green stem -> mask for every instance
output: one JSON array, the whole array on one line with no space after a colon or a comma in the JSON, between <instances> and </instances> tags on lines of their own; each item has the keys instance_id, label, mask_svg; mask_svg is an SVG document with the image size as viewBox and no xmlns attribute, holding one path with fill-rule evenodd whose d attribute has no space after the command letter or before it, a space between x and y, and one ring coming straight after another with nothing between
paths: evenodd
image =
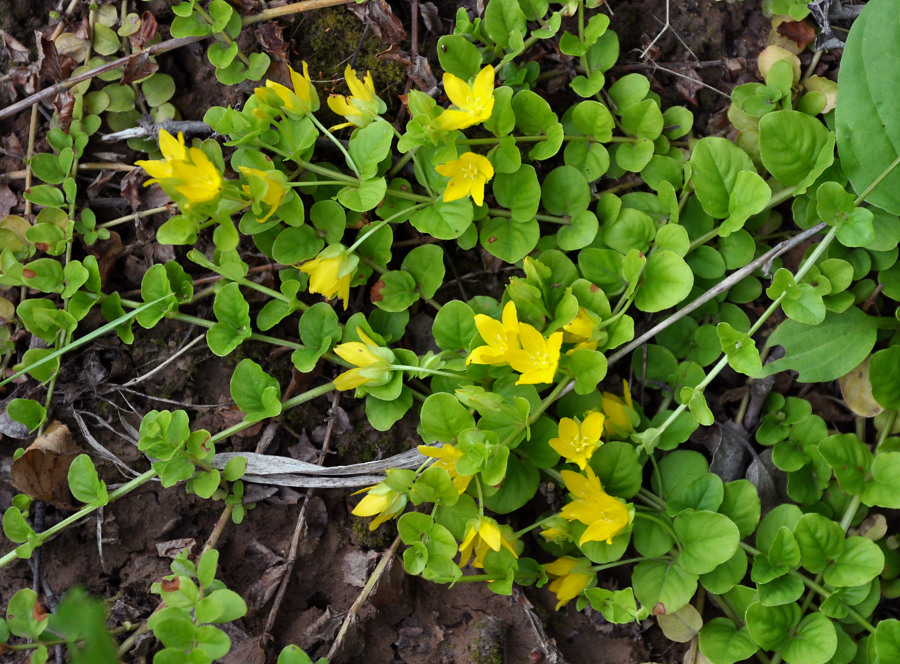
<instances>
[{"instance_id":1,"label":"green stem","mask_svg":"<svg viewBox=\"0 0 900 664\"><path fill-rule=\"evenodd\" d=\"M362 180L362 178L358 168L350 154L340 141L317 119L313 113L309 113L307 116L320 131L337 147L344 156L348 164L359 179Z\"/></svg>"},{"instance_id":2,"label":"green stem","mask_svg":"<svg viewBox=\"0 0 900 664\"><path fill-rule=\"evenodd\" d=\"M551 520L560 516L560 513L555 513L543 518L528 526L520 530L513 533L513 538L518 539L529 532L541 526Z\"/></svg>"},{"instance_id":3,"label":"green stem","mask_svg":"<svg viewBox=\"0 0 900 664\"><path fill-rule=\"evenodd\" d=\"M872 191L900 164L900 155L865 189L854 201L854 207L859 206Z\"/></svg>"},{"instance_id":4,"label":"green stem","mask_svg":"<svg viewBox=\"0 0 900 664\"><path fill-rule=\"evenodd\" d=\"M365 232L360 235L348 249L348 253L352 253L367 239L373 234L395 219L410 213L414 210L422 208L424 204L417 204L409 208L404 209L388 217L368 226Z\"/></svg>"}]
</instances>

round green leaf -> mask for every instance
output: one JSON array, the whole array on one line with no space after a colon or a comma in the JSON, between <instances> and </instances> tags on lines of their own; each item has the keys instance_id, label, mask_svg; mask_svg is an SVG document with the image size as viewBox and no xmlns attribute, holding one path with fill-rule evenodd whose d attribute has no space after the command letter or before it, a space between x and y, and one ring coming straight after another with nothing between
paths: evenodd
<instances>
[{"instance_id":1,"label":"round green leaf","mask_svg":"<svg viewBox=\"0 0 900 664\"><path fill-rule=\"evenodd\" d=\"M789 640L783 651L784 660L789 664L827 664L837 649L837 636L834 625L830 619L821 613L812 613L804 618L796 628L796 631Z\"/></svg>"},{"instance_id":2,"label":"round green leaf","mask_svg":"<svg viewBox=\"0 0 900 664\"><path fill-rule=\"evenodd\" d=\"M698 511L681 513L674 521L674 529L683 547L677 559L686 571L692 574L703 574L713 571L717 566L726 562L732 557L737 549L740 537L738 528L727 516L713 512Z\"/></svg>"},{"instance_id":3,"label":"round green leaf","mask_svg":"<svg viewBox=\"0 0 900 664\"><path fill-rule=\"evenodd\" d=\"M693 273L685 261L672 251L663 250L652 252L647 261L643 275L644 280L637 293L635 300L635 304L639 310L650 313L658 312L681 303L689 295L694 282Z\"/></svg>"},{"instance_id":4,"label":"round green leaf","mask_svg":"<svg viewBox=\"0 0 900 664\"><path fill-rule=\"evenodd\" d=\"M711 620L704 625L699 634L699 643L701 652L715 664L732 664L750 658L759 648L750 635L746 626L738 630L732 621L726 618L719 617Z\"/></svg>"},{"instance_id":5,"label":"round green leaf","mask_svg":"<svg viewBox=\"0 0 900 664\"><path fill-rule=\"evenodd\" d=\"M834 160L834 134L830 132L820 120L801 112L785 110L766 114L760 121L759 127L760 137L760 154L763 164L770 173L784 185L802 187L809 186Z\"/></svg>"},{"instance_id":6,"label":"round green leaf","mask_svg":"<svg viewBox=\"0 0 900 664\"><path fill-rule=\"evenodd\" d=\"M481 224L479 236L482 246L491 254L509 263L516 263L530 253L537 245L540 235L540 229L538 221L534 218L524 222L517 222L501 217L492 217Z\"/></svg>"},{"instance_id":7,"label":"round green leaf","mask_svg":"<svg viewBox=\"0 0 900 664\"><path fill-rule=\"evenodd\" d=\"M689 603L697 589L698 577L686 571L676 561L643 561L634 567L632 581L635 594L637 598L643 606L656 610L658 606L667 613L677 611Z\"/></svg>"}]
</instances>

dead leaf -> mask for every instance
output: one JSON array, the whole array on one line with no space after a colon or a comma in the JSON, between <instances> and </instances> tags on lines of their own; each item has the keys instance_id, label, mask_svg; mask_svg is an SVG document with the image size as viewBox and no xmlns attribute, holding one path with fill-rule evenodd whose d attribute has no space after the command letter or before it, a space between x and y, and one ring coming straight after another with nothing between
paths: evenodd
<instances>
[{"instance_id":1,"label":"dead leaf","mask_svg":"<svg viewBox=\"0 0 900 664\"><path fill-rule=\"evenodd\" d=\"M17 197L10 188L7 183L0 183L0 218L8 216L13 208L17 205L18 201Z\"/></svg>"},{"instance_id":2,"label":"dead leaf","mask_svg":"<svg viewBox=\"0 0 900 664\"><path fill-rule=\"evenodd\" d=\"M275 22L266 22L261 27L256 30L256 36L264 51L270 55L275 59L283 62L287 60L287 46L283 38L283 27Z\"/></svg>"},{"instance_id":3,"label":"dead leaf","mask_svg":"<svg viewBox=\"0 0 900 664\"><path fill-rule=\"evenodd\" d=\"M223 664L265 664L266 658L265 652L260 644L260 637L254 637L234 645L227 655L219 661Z\"/></svg>"},{"instance_id":4,"label":"dead leaf","mask_svg":"<svg viewBox=\"0 0 900 664\"><path fill-rule=\"evenodd\" d=\"M66 32L59 35L54 41L58 53L70 57L77 62L83 61L85 57L90 51L90 40L86 38L78 36L71 32Z\"/></svg>"},{"instance_id":5,"label":"dead leaf","mask_svg":"<svg viewBox=\"0 0 900 664\"><path fill-rule=\"evenodd\" d=\"M11 133L3 137L2 142L2 149L13 156L24 159L25 155L25 151L18 137L15 133Z\"/></svg>"},{"instance_id":6,"label":"dead leaf","mask_svg":"<svg viewBox=\"0 0 900 664\"><path fill-rule=\"evenodd\" d=\"M699 632L703 625L703 620L697 609L688 604L676 612L657 615L657 620L662 631L669 640L681 643L686 643L692 640Z\"/></svg>"},{"instance_id":7,"label":"dead leaf","mask_svg":"<svg viewBox=\"0 0 900 664\"><path fill-rule=\"evenodd\" d=\"M21 456L13 461L10 473L12 484L20 491L36 499L44 501L64 509L77 509L68 485L68 470L73 459L82 451L76 443L67 426L55 420L46 428L45 432L32 443Z\"/></svg>"},{"instance_id":8,"label":"dead leaf","mask_svg":"<svg viewBox=\"0 0 900 664\"><path fill-rule=\"evenodd\" d=\"M399 63L405 66L407 75L410 77L419 89L429 93L437 87L438 81L431 70L427 59L420 55L416 56L415 62L413 62L411 55L401 50L396 45L392 45L387 50L377 55L378 59Z\"/></svg>"},{"instance_id":9,"label":"dead leaf","mask_svg":"<svg viewBox=\"0 0 900 664\"><path fill-rule=\"evenodd\" d=\"M54 42L39 32L36 32L40 52L38 60L38 72L41 77L56 83L68 77L77 64L75 60L67 55L59 53Z\"/></svg>"},{"instance_id":10,"label":"dead leaf","mask_svg":"<svg viewBox=\"0 0 900 664\"><path fill-rule=\"evenodd\" d=\"M343 613L333 611L329 605L322 614L306 629L306 636L317 641L324 641L329 643L333 641L343 621Z\"/></svg>"},{"instance_id":11,"label":"dead leaf","mask_svg":"<svg viewBox=\"0 0 900 664\"><path fill-rule=\"evenodd\" d=\"M304 535L305 539L313 539L321 537L328 523L328 518L327 509L323 500L317 496L312 496L307 506L306 521L306 527Z\"/></svg>"},{"instance_id":12,"label":"dead leaf","mask_svg":"<svg viewBox=\"0 0 900 664\"><path fill-rule=\"evenodd\" d=\"M388 3L384 0L371 0L362 5L357 4L348 6L349 11L357 15L363 22L369 26L376 35L384 44L395 45L399 44L406 38L406 33L401 22L396 16Z\"/></svg>"},{"instance_id":13,"label":"dead leaf","mask_svg":"<svg viewBox=\"0 0 900 664\"><path fill-rule=\"evenodd\" d=\"M141 25L138 31L129 36L132 45L135 49L140 50L145 48L155 36L157 32L158 26L155 16L148 11L144 11L141 17Z\"/></svg>"},{"instance_id":14,"label":"dead leaf","mask_svg":"<svg viewBox=\"0 0 900 664\"><path fill-rule=\"evenodd\" d=\"M187 547L191 552L196 544L195 538L181 538L155 544L159 556L163 558L169 558L173 559Z\"/></svg>"},{"instance_id":15,"label":"dead leaf","mask_svg":"<svg viewBox=\"0 0 900 664\"><path fill-rule=\"evenodd\" d=\"M63 132L68 133L72 120L75 102L75 97L69 90L64 90L59 92L53 102L53 105L57 113L58 126Z\"/></svg>"},{"instance_id":16,"label":"dead leaf","mask_svg":"<svg viewBox=\"0 0 900 664\"><path fill-rule=\"evenodd\" d=\"M682 72L687 78L679 76L675 85L676 89L688 102L695 106L699 105L696 97L696 93L703 89L704 85L701 78L693 68L682 69Z\"/></svg>"},{"instance_id":17,"label":"dead leaf","mask_svg":"<svg viewBox=\"0 0 900 664\"><path fill-rule=\"evenodd\" d=\"M360 550L351 550L344 555L341 567L344 582L349 585L360 588L365 586L371 571L379 554L375 551L371 550L364 552Z\"/></svg>"},{"instance_id":18,"label":"dead leaf","mask_svg":"<svg viewBox=\"0 0 900 664\"><path fill-rule=\"evenodd\" d=\"M779 24L776 29L778 34L796 43L797 47L802 51L810 44L815 41L816 33L815 29L805 20L799 21L794 21L788 20Z\"/></svg>"},{"instance_id":19,"label":"dead leaf","mask_svg":"<svg viewBox=\"0 0 900 664\"><path fill-rule=\"evenodd\" d=\"M138 80L142 79L158 71L159 65L155 62L151 60L150 56L147 52L143 52L135 57L129 59L124 68L123 75L119 82L120 85L126 85Z\"/></svg>"},{"instance_id":20,"label":"dead leaf","mask_svg":"<svg viewBox=\"0 0 900 664\"><path fill-rule=\"evenodd\" d=\"M883 411L882 406L874 399L869 378L869 362L868 357L866 360L838 380L839 385L847 407L858 415L868 418L874 417Z\"/></svg>"},{"instance_id":21,"label":"dead leaf","mask_svg":"<svg viewBox=\"0 0 900 664\"><path fill-rule=\"evenodd\" d=\"M253 583L248 592L247 597L248 608L251 613L258 611L264 607L274 596L287 570L287 566L283 564L277 564L267 569L259 579Z\"/></svg>"},{"instance_id":22,"label":"dead leaf","mask_svg":"<svg viewBox=\"0 0 900 664\"><path fill-rule=\"evenodd\" d=\"M101 170L90 184L88 185L87 192L89 199L99 198L103 188L112 180L115 175L115 172L110 170Z\"/></svg>"},{"instance_id":23,"label":"dead leaf","mask_svg":"<svg viewBox=\"0 0 900 664\"><path fill-rule=\"evenodd\" d=\"M0 29L0 38L2 38L3 44L12 62L25 63L29 62L30 56L29 49L22 44L11 35Z\"/></svg>"},{"instance_id":24,"label":"dead leaf","mask_svg":"<svg viewBox=\"0 0 900 664\"><path fill-rule=\"evenodd\" d=\"M860 525L858 528L851 529L847 534L854 534L863 536L873 541L878 541L885 537L888 531L888 526L886 518L883 514L875 513L869 515Z\"/></svg>"},{"instance_id":25,"label":"dead leaf","mask_svg":"<svg viewBox=\"0 0 900 664\"><path fill-rule=\"evenodd\" d=\"M427 30L434 34L443 34L443 27L440 15L436 5L431 2L422 2L420 5L420 13L424 24Z\"/></svg>"},{"instance_id":26,"label":"dead leaf","mask_svg":"<svg viewBox=\"0 0 900 664\"><path fill-rule=\"evenodd\" d=\"M134 212L141 208L140 183L145 179L145 174L143 170L139 169L135 169L124 176L121 181L120 186L120 190L121 194L129 204Z\"/></svg>"}]
</instances>

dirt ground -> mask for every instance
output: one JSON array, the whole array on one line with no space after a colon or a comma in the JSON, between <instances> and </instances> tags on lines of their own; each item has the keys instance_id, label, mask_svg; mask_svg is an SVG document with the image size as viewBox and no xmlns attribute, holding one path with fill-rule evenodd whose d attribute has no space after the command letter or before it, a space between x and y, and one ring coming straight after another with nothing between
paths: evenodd
<instances>
[{"instance_id":1,"label":"dirt ground","mask_svg":"<svg viewBox=\"0 0 900 664\"><path fill-rule=\"evenodd\" d=\"M397 558L361 610L335 661L381 663L542 662L549 644L569 663L629 664L681 662L685 648L667 643L651 620L640 626L611 626L597 614L577 613L571 605L557 614L551 592L527 587L506 598L492 593L483 585L462 583L449 590L405 575ZM128 433L149 409L187 408L195 424L217 432L237 421L227 389L233 365L241 357L268 358L265 366L286 386L291 380L290 356L245 343L236 358L217 359L202 342L152 376L145 376L204 331L169 321L149 332L140 331L130 347L109 336L65 358L51 418L63 421L84 444L76 413L98 441L139 473L148 467ZM767 24L754 0L732 4L707 0L670 0L671 25L642 61L639 54L665 25L666 0L638 0L614 4L611 28L619 34L623 54L613 76L634 70L648 74L667 104L687 104L699 115L695 126L701 134L722 133L728 91L755 71L752 61L765 44ZM40 568L42 595L60 595L76 583L110 600L113 623L145 619L157 604L149 585L167 573L170 560L157 547L173 540L192 539L198 551L218 520L220 506L184 495L184 491L151 485L132 494L43 547ZM371 534L351 513L350 491L318 491L306 504L306 525L285 599L273 628L269 659L287 643L296 643L317 657L326 654L368 575L391 544L396 531L391 523ZM249 601L251 612L234 626L232 662L261 662L256 638L262 633L271 603L266 597L287 554L305 493L284 489L260 498L241 525L228 524L219 538L221 578ZM343 393L335 403L330 396L317 399L272 426L258 428L232 442L236 450L253 450L261 437L271 436L268 453L306 458L324 443L329 417L350 426L332 440L327 464L349 463L405 450L416 444L414 422L405 421L384 435L371 430L353 396ZM284 37L291 62L306 59L324 79L339 76L363 36L363 23L344 7L309 13L285 25ZM174 76L179 90L173 102L184 119L200 119L208 106L240 103L253 86L226 88L216 82L202 46L196 45L159 57L160 69ZM185 253L156 245L153 232L165 219L159 215L118 229L117 237L98 248L110 263L105 290L135 291L147 266ZM0 0L0 27L34 51L33 31L47 28L57 0ZM376 81L388 80L386 94L395 109L407 83L402 68L391 69L373 57L385 47L370 30L361 45L360 68L380 66ZM0 570L0 605L35 580L30 565L20 562ZM0 138L26 145L30 112L0 122ZM97 195L105 201L102 219L129 213L115 179ZM30 442L13 438L5 424L0 449L2 477L8 477L13 450ZM157 15L162 30L172 20L167 1L134 4ZM418 51L432 55L438 35L420 24ZM22 169L22 160L6 148L0 155L0 174ZM443 32L451 30L456 3L436 2ZM149 661L154 645L149 638L127 656L133 661ZM391 2L398 18L410 33L411 4ZM501 288L506 275L479 274L486 290ZM100 463L101 473L110 484L124 481L111 464ZM21 180L0 181L18 199L12 210L21 209ZM0 482L0 510L9 507L13 491L6 481ZM48 113L39 116L38 149L44 148ZM558 63L559 54L536 47L532 56ZM120 153L125 164L138 157L122 145L104 149ZM14 101L8 81L0 92L0 108ZM212 317L211 301L197 305L194 315ZM49 507L46 526L65 517L65 512ZM727 58L751 61L743 69L725 66ZM29 383L16 387L15 396L28 396L35 386ZM0 50L0 76L12 65L7 55ZM670 72L694 72L704 86ZM481 263L477 256L458 256L460 262ZM601 583L614 588L620 581L612 576ZM83 329L100 324L100 319L88 318ZM688 62L701 63L692 69L676 66Z\"/></svg>"}]
</instances>

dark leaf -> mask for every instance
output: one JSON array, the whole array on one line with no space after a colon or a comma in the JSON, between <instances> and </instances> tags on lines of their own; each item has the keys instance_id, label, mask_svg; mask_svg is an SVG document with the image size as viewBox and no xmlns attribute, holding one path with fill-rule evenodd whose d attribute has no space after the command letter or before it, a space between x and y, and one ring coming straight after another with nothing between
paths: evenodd
<instances>
[{"instance_id":1,"label":"dark leaf","mask_svg":"<svg viewBox=\"0 0 900 664\"><path fill-rule=\"evenodd\" d=\"M145 173L139 169L135 169L124 176L121 181L120 186L121 194L129 204L134 212L141 207L140 184L145 178Z\"/></svg>"},{"instance_id":2,"label":"dark leaf","mask_svg":"<svg viewBox=\"0 0 900 664\"><path fill-rule=\"evenodd\" d=\"M359 17L363 22L369 26L383 44L394 45L400 44L406 37L406 33L401 22L396 16L391 8L385 0L372 0L362 5L351 5L347 8Z\"/></svg>"},{"instance_id":3,"label":"dark leaf","mask_svg":"<svg viewBox=\"0 0 900 664\"><path fill-rule=\"evenodd\" d=\"M258 611L266 605L272 598L276 592L287 569L286 565L279 563L267 569L259 579L253 583L249 590L247 595L249 612L252 613Z\"/></svg>"},{"instance_id":4,"label":"dark leaf","mask_svg":"<svg viewBox=\"0 0 900 664\"><path fill-rule=\"evenodd\" d=\"M144 11L141 17L141 25L139 30L135 33L129 36L132 45L137 51L145 48L155 36L157 32L158 26L155 16L148 11Z\"/></svg>"},{"instance_id":5,"label":"dark leaf","mask_svg":"<svg viewBox=\"0 0 900 664\"><path fill-rule=\"evenodd\" d=\"M91 199L98 198L102 190L110 181L115 176L115 172L110 170L101 170L94 179L88 186L87 190L88 198Z\"/></svg>"},{"instance_id":6,"label":"dark leaf","mask_svg":"<svg viewBox=\"0 0 900 664\"><path fill-rule=\"evenodd\" d=\"M2 146L3 150L13 156L24 159L25 155L25 151L16 134L11 133L3 137L2 142Z\"/></svg>"},{"instance_id":7,"label":"dark leaf","mask_svg":"<svg viewBox=\"0 0 900 664\"><path fill-rule=\"evenodd\" d=\"M187 547L191 552L196 544L195 538L180 538L156 544L156 549L159 556L165 558L174 558Z\"/></svg>"},{"instance_id":8,"label":"dark leaf","mask_svg":"<svg viewBox=\"0 0 900 664\"><path fill-rule=\"evenodd\" d=\"M420 11L423 22L427 30L432 33L438 35L443 34L443 25L437 7L431 2L422 2L420 5Z\"/></svg>"},{"instance_id":9,"label":"dark leaf","mask_svg":"<svg viewBox=\"0 0 900 664\"><path fill-rule=\"evenodd\" d=\"M75 509L74 500L69 489L68 480L68 471L72 461L81 451L75 442L69 429L58 421L54 421L46 428L45 432L32 443L21 456L13 461L10 473L12 484L22 492L36 499L45 501L65 509Z\"/></svg>"},{"instance_id":10,"label":"dark leaf","mask_svg":"<svg viewBox=\"0 0 900 664\"><path fill-rule=\"evenodd\" d=\"M73 94L67 90L61 90L54 100L53 105L57 113L57 120L59 128L67 134L72 121L72 114L74 110L75 98Z\"/></svg>"},{"instance_id":11,"label":"dark leaf","mask_svg":"<svg viewBox=\"0 0 900 664\"><path fill-rule=\"evenodd\" d=\"M158 64L152 60L147 52L143 52L129 60L125 66L122 78L119 84L126 85L130 83L144 78L156 72L159 68Z\"/></svg>"},{"instance_id":12,"label":"dark leaf","mask_svg":"<svg viewBox=\"0 0 900 664\"><path fill-rule=\"evenodd\" d=\"M695 106L699 105L696 97L696 93L703 89L704 85L701 79L697 73L692 67L681 71L687 78L679 76L675 85L676 88L688 102Z\"/></svg>"},{"instance_id":13,"label":"dark leaf","mask_svg":"<svg viewBox=\"0 0 900 664\"><path fill-rule=\"evenodd\" d=\"M283 38L283 27L275 22L266 22L256 30L256 36L264 51L279 61L287 61L287 47Z\"/></svg>"},{"instance_id":14,"label":"dark leaf","mask_svg":"<svg viewBox=\"0 0 900 664\"><path fill-rule=\"evenodd\" d=\"M802 21L785 21L778 25L777 30L778 34L797 43L799 49L804 49L816 39L816 31L809 23L804 20Z\"/></svg>"},{"instance_id":15,"label":"dark leaf","mask_svg":"<svg viewBox=\"0 0 900 664\"><path fill-rule=\"evenodd\" d=\"M5 182L0 184L0 218L8 216L17 203L17 197Z\"/></svg>"},{"instance_id":16,"label":"dark leaf","mask_svg":"<svg viewBox=\"0 0 900 664\"><path fill-rule=\"evenodd\" d=\"M28 49L11 35L0 29L0 37L11 61L21 63L27 63L31 57Z\"/></svg>"},{"instance_id":17,"label":"dark leaf","mask_svg":"<svg viewBox=\"0 0 900 664\"><path fill-rule=\"evenodd\" d=\"M59 54L53 41L49 39L42 34L36 32L40 49L40 53L38 61L40 76L49 80L54 83L60 82L68 77L71 72L77 65L74 59L66 55Z\"/></svg>"}]
</instances>

